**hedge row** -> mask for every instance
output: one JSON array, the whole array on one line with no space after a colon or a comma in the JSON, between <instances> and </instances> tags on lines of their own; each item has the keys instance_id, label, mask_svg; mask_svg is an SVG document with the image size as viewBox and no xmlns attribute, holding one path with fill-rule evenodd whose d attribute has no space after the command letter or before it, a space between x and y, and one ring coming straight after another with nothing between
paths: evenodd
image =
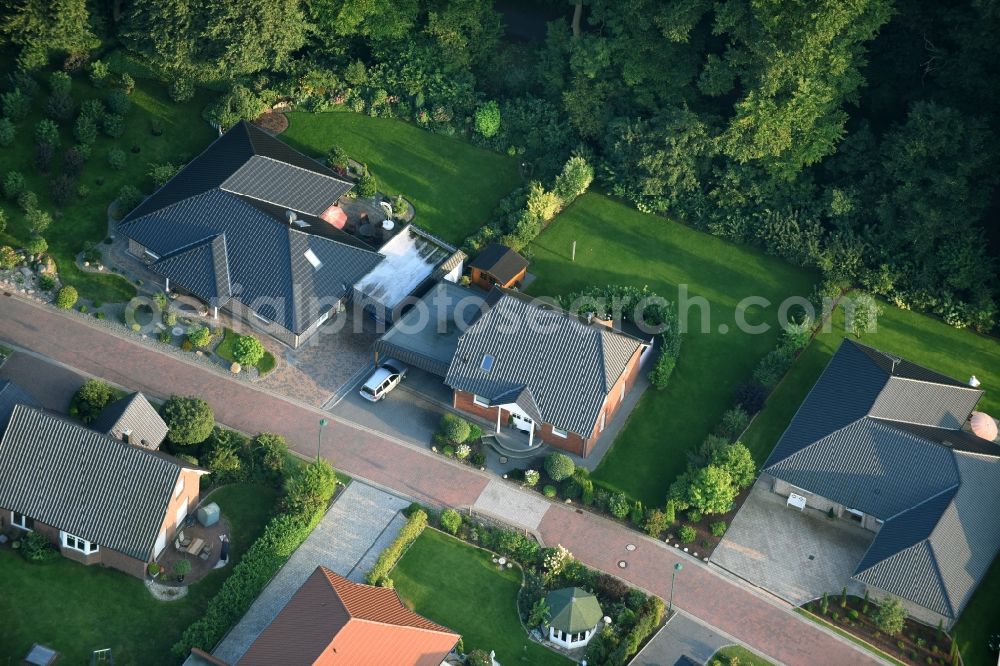
<instances>
[{"instance_id":1,"label":"hedge row","mask_svg":"<svg viewBox=\"0 0 1000 666\"><path fill-rule=\"evenodd\" d=\"M397 537L380 555L375 564L366 576L366 581L372 585L388 586L389 574L408 547L421 535L428 523L428 517L426 512L422 510L417 510L412 512L407 522L400 531Z\"/></svg>"},{"instance_id":2,"label":"hedge row","mask_svg":"<svg viewBox=\"0 0 1000 666\"><path fill-rule=\"evenodd\" d=\"M185 658L193 646L209 651L213 648L246 612L262 590L291 555L309 535L323 517L326 506L333 494L332 488L320 508L306 514L287 513L276 516L269 521L263 533L246 552L220 590L211 600L203 616L188 627L180 639L171 649L175 657Z\"/></svg>"}]
</instances>

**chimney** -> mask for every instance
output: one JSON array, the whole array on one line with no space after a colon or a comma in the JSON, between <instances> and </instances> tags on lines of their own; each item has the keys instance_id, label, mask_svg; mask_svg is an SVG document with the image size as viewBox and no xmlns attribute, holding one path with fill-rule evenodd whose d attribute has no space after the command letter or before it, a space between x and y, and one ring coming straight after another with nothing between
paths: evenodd
<instances>
[{"instance_id":1,"label":"chimney","mask_svg":"<svg viewBox=\"0 0 1000 666\"><path fill-rule=\"evenodd\" d=\"M121 440L126 443L131 443L130 440L132 432L130 429L122 431Z\"/></svg>"}]
</instances>

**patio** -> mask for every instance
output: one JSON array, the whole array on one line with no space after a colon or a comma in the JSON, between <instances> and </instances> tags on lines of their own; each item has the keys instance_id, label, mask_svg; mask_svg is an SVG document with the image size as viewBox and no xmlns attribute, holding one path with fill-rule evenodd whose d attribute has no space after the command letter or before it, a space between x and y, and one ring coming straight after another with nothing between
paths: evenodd
<instances>
[{"instance_id":1,"label":"patio","mask_svg":"<svg viewBox=\"0 0 1000 666\"><path fill-rule=\"evenodd\" d=\"M156 581L166 586L186 586L198 582L218 566L225 542L227 551L230 526L225 517L221 516L215 524L205 527L199 523L192 512L185 521L184 527L178 532L174 539L169 542L156 561L163 569ZM178 581L174 571L175 564L182 560L190 563L191 568L184 576L183 581Z\"/></svg>"},{"instance_id":2,"label":"patio","mask_svg":"<svg viewBox=\"0 0 1000 666\"><path fill-rule=\"evenodd\" d=\"M771 492L767 481L758 481L710 559L712 563L796 605L818 598L824 593L839 594L844 586L851 594L863 594L862 586L850 577L876 535L845 520L830 520L823 512L808 508L802 511L786 505L786 498Z\"/></svg>"}]
</instances>

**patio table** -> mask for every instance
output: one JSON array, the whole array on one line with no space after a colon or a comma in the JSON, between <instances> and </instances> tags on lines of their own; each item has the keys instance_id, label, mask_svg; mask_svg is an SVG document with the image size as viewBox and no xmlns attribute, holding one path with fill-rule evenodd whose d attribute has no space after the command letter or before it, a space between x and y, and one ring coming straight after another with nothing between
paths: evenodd
<instances>
[{"instance_id":1,"label":"patio table","mask_svg":"<svg viewBox=\"0 0 1000 666\"><path fill-rule=\"evenodd\" d=\"M197 554L200 550L204 544L204 539L200 538L196 538L186 550L187 554Z\"/></svg>"}]
</instances>

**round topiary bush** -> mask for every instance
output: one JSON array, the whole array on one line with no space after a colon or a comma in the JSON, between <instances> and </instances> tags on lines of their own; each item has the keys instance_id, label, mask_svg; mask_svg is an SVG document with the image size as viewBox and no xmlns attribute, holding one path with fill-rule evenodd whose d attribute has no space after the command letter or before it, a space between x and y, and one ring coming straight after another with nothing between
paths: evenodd
<instances>
[{"instance_id":1,"label":"round topiary bush","mask_svg":"<svg viewBox=\"0 0 1000 666\"><path fill-rule=\"evenodd\" d=\"M261 342L253 336L249 335L239 336L233 347L233 355L237 362L245 366L255 366L264 356L266 351Z\"/></svg>"},{"instance_id":2,"label":"round topiary bush","mask_svg":"<svg viewBox=\"0 0 1000 666\"><path fill-rule=\"evenodd\" d=\"M61 288L58 292L56 298L56 306L61 309L68 310L74 306L78 299L78 291L73 287L68 285Z\"/></svg>"},{"instance_id":3,"label":"round topiary bush","mask_svg":"<svg viewBox=\"0 0 1000 666\"><path fill-rule=\"evenodd\" d=\"M685 525L678 528L678 538L683 544L692 543L696 538L696 531L691 526Z\"/></svg>"},{"instance_id":4,"label":"round topiary bush","mask_svg":"<svg viewBox=\"0 0 1000 666\"><path fill-rule=\"evenodd\" d=\"M572 476L575 469L575 464L566 454L554 453L548 456L545 461L545 470L553 481L562 481Z\"/></svg>"},{"instance_id":5,"label":"round topiary bush","mask_svg":"<svg viewBox=\"0 0 1000 666\"><path fill-rule=\"evenodd\" d=\"M524 472L523 485L527 487L534 487L538 482L540 478L540 474L538 471L529 469Z\"/></svg>"},{"instance_id":6,"label":"round topiary bush","mask_svg":"<svg viewBox=\"0 0 1000 666\"><path fill-rule=\"evenodd\" d=\"M458 444L466 441L469 437L471 429L469 422L453 414L445 414L441 420L439 428L441 433L451 442Z\"/></svg>"},{"instance_id":7,"label":"round topiary bush","mask_svg":"<svg viewBox=\"0 0 1000 666\"><path fill-rule=\"evenodd\" d=\"M203 348L210 344L212 336L209 327L202 326L195 329L188 334L187 339L194 348Z\"/></svg>"},{"instance_id":8,"label":"round topiary bush","mask_svg":"<svg viewBox=\"0 0 1000 666\"><path fill-rule=\"evenodd\" d=\"M462 522L461 516L455 509L445 509L440 516L440 524L443 530L453 535L456 534Z\"/></svg>"},{"instance_id":9,"label":"round topiary bush","mask_svg":"<svg viewBox=\"0 0 1000 666\"><path fill-rule=\"evenodd\" d=\"M557 494L557 490L555 486L549 485L545 485L543 488L543 495L550 498L554 498Z\"/></svg>"}]
</instances>

